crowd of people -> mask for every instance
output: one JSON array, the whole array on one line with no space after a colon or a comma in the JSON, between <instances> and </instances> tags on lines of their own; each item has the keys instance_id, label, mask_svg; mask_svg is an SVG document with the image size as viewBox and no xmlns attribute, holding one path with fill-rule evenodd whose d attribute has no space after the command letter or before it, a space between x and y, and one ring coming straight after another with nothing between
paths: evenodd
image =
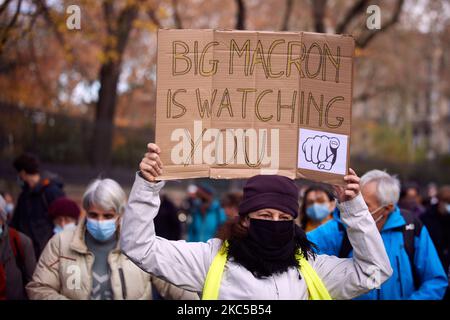
<instances>
[{"instance_id":1,"label":"crowd of people","mask_svg":"<svg viewBox=\"0 0 450 320\"><path fill-rule=\"evenodd\" d=\"M157 180L163 169L158 145L149 144L129 196L113 179L96 179L87 186L80 204L67 196L60 178L41 172L38 157L28 153L20 155L13 163L21 189L16 202L11 192L5 191L0 193L0 300L43 299L111 300L126 299L367 299L371 300L414 299L436 300L449 299L448 283L450 259L450 186L429 185L425 197L420 185L412 183L401 183L395 176L380 170L371 170L359 178L352 169L346 177L346 186L340 187L317 183L307 184L276 175L255 176L247 180L243 192L234 190L220 195L210 183L198 183L187 188L185 200L178 207L166 193L159 194L165 183Z\"/></svg>"}]
</instances>

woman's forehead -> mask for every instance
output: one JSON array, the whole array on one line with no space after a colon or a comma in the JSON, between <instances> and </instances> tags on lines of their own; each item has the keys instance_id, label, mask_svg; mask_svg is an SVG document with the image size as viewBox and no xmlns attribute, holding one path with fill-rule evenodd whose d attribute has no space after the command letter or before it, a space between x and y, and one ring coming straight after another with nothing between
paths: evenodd
<instances>
[{"instance_id":1,"label":"woman's forehead","mask_svg":"<svg viewBox=\"0 0 450 320\"><path fill-rule=\"evenodd\" d=\"M313 199L311 200L318 199L327 198L327 196L325 192L320 190L313 190L307 194L307 199Z\"/></svg>"},{"instance_id":2,"label":"woman's forehead","mask_svg":"<svg viewBox=\"0 0 450 320\"><path fill-rule=\"evenodd\" d=\"M90 213L103 214L116 214L115 210L113 209L106 210L104 209L99 206L95 205L91 205L89 208L88 212Z\"/></svg>"},{"instance_id":3,"label":"woman's forehead","mask_svg":"<svg viewBox=\"0 0 450 320\"><path fill-rule=\"evenodd\" d=\"M269 208L265 208L258 210L254 213L265 213L263 212L274 214L285 214L289 215L289 214L284 212L277 209Z\"/></svg>"}]
</instances>

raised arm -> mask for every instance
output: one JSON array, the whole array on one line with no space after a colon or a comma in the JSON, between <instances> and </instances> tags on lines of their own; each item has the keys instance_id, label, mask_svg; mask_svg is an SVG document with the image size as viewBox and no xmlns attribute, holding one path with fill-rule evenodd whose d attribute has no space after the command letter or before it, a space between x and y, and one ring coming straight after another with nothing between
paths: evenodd
<instances>
[{"instance_id":1,"label":"raised arm","mask_svg":"<svg viewBox=\"0 0 450 320\"><path fill-rule=\"evenodd\" d=\"M190 291L201 292L203 288L205 278L211 262L221 245L221 240L213 239L206 243L188 243L184 241L171 241L156 236L153 221L158 212L160 204L159 193L165 182L155 182L156 178L162 173L162 164L159 158L160 148L154 144L148 144L148 150L140 164L140 171L136 176L123 217L120 243L123 253L144 270L179 287Z\"/></svg>"},{"instance_id":2,"label":"raised arm","mask_svg":"<svg viewBox=\"0 0 450 320\"><path fill-rule=\"evenodd\" d=\"M370 290L378 287L392 275L392 269L380 234L359 190L359 179L351 168L350 175L346 176L347 185L345 189L338 187L338 205L343 223L347 225L347 231L350 242L353 248L353 258L342 259L334 256L322 255L318 255L314 263L314 267L323 281L333 299L351 299L365 293Z\"/></svg>"}]
</instances>

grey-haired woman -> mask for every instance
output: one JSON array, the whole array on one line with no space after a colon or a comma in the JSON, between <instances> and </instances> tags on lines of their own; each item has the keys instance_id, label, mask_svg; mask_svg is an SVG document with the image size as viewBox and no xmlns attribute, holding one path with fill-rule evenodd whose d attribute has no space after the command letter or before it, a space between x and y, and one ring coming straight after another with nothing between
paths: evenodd
<instances>
[{"instance_id":1,"label":"grey-haired woman","mask_svg":"<svg viewBox=\"0 0 450 320\"><path fill-rule=\"evenodd\" d=\"M55 235L48 243L40 258L31 282L27 286L28 295L32 299L65 299L88 300L151 299L153 286L164 299L197 299L197 295L174 286L144 272L125 256L121 254L118 242L120 231L120 220L126 200L125 193L119 184L111 179L97 179L89 185L83 196L83 207L86 212L86 218L82 218L75 230L65 230Z\"/></svg>"}]
</instances>

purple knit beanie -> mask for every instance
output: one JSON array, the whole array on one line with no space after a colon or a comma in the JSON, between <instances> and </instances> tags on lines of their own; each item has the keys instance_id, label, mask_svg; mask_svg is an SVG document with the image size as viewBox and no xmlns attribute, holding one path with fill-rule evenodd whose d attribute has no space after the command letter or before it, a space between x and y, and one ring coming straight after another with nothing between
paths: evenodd
<instances>
[{"instance_id":1,"label":"purple knit beanie","mask_svg":"<svg viewBox=\"0 0 450 320\"><path fill-rule=\"evenodd\" d=\"M50 205L48 209L48 213L49 217L53 220L58 217L61 216L65 216L73 218L76 220L78 220L80 213L80 209L76 202L72 200L65 197L60 197L53 201Z\"/></svg>"},{"instance_id":2,"label":"purple knit beanie","mask_svg":"<svg viewBox=\"0 0 450 320\"><path fill-rule=\"evenodd\" d=\"M244 187L243 194L243 199L239 208L239 215L244 216L255 211L266 208L276 209L291 215L295 218L297 217L299 209L298 196L298 188L292 179L283 176L275 175L258 175L249 179Z\"/></svg>"}]
</instances>

